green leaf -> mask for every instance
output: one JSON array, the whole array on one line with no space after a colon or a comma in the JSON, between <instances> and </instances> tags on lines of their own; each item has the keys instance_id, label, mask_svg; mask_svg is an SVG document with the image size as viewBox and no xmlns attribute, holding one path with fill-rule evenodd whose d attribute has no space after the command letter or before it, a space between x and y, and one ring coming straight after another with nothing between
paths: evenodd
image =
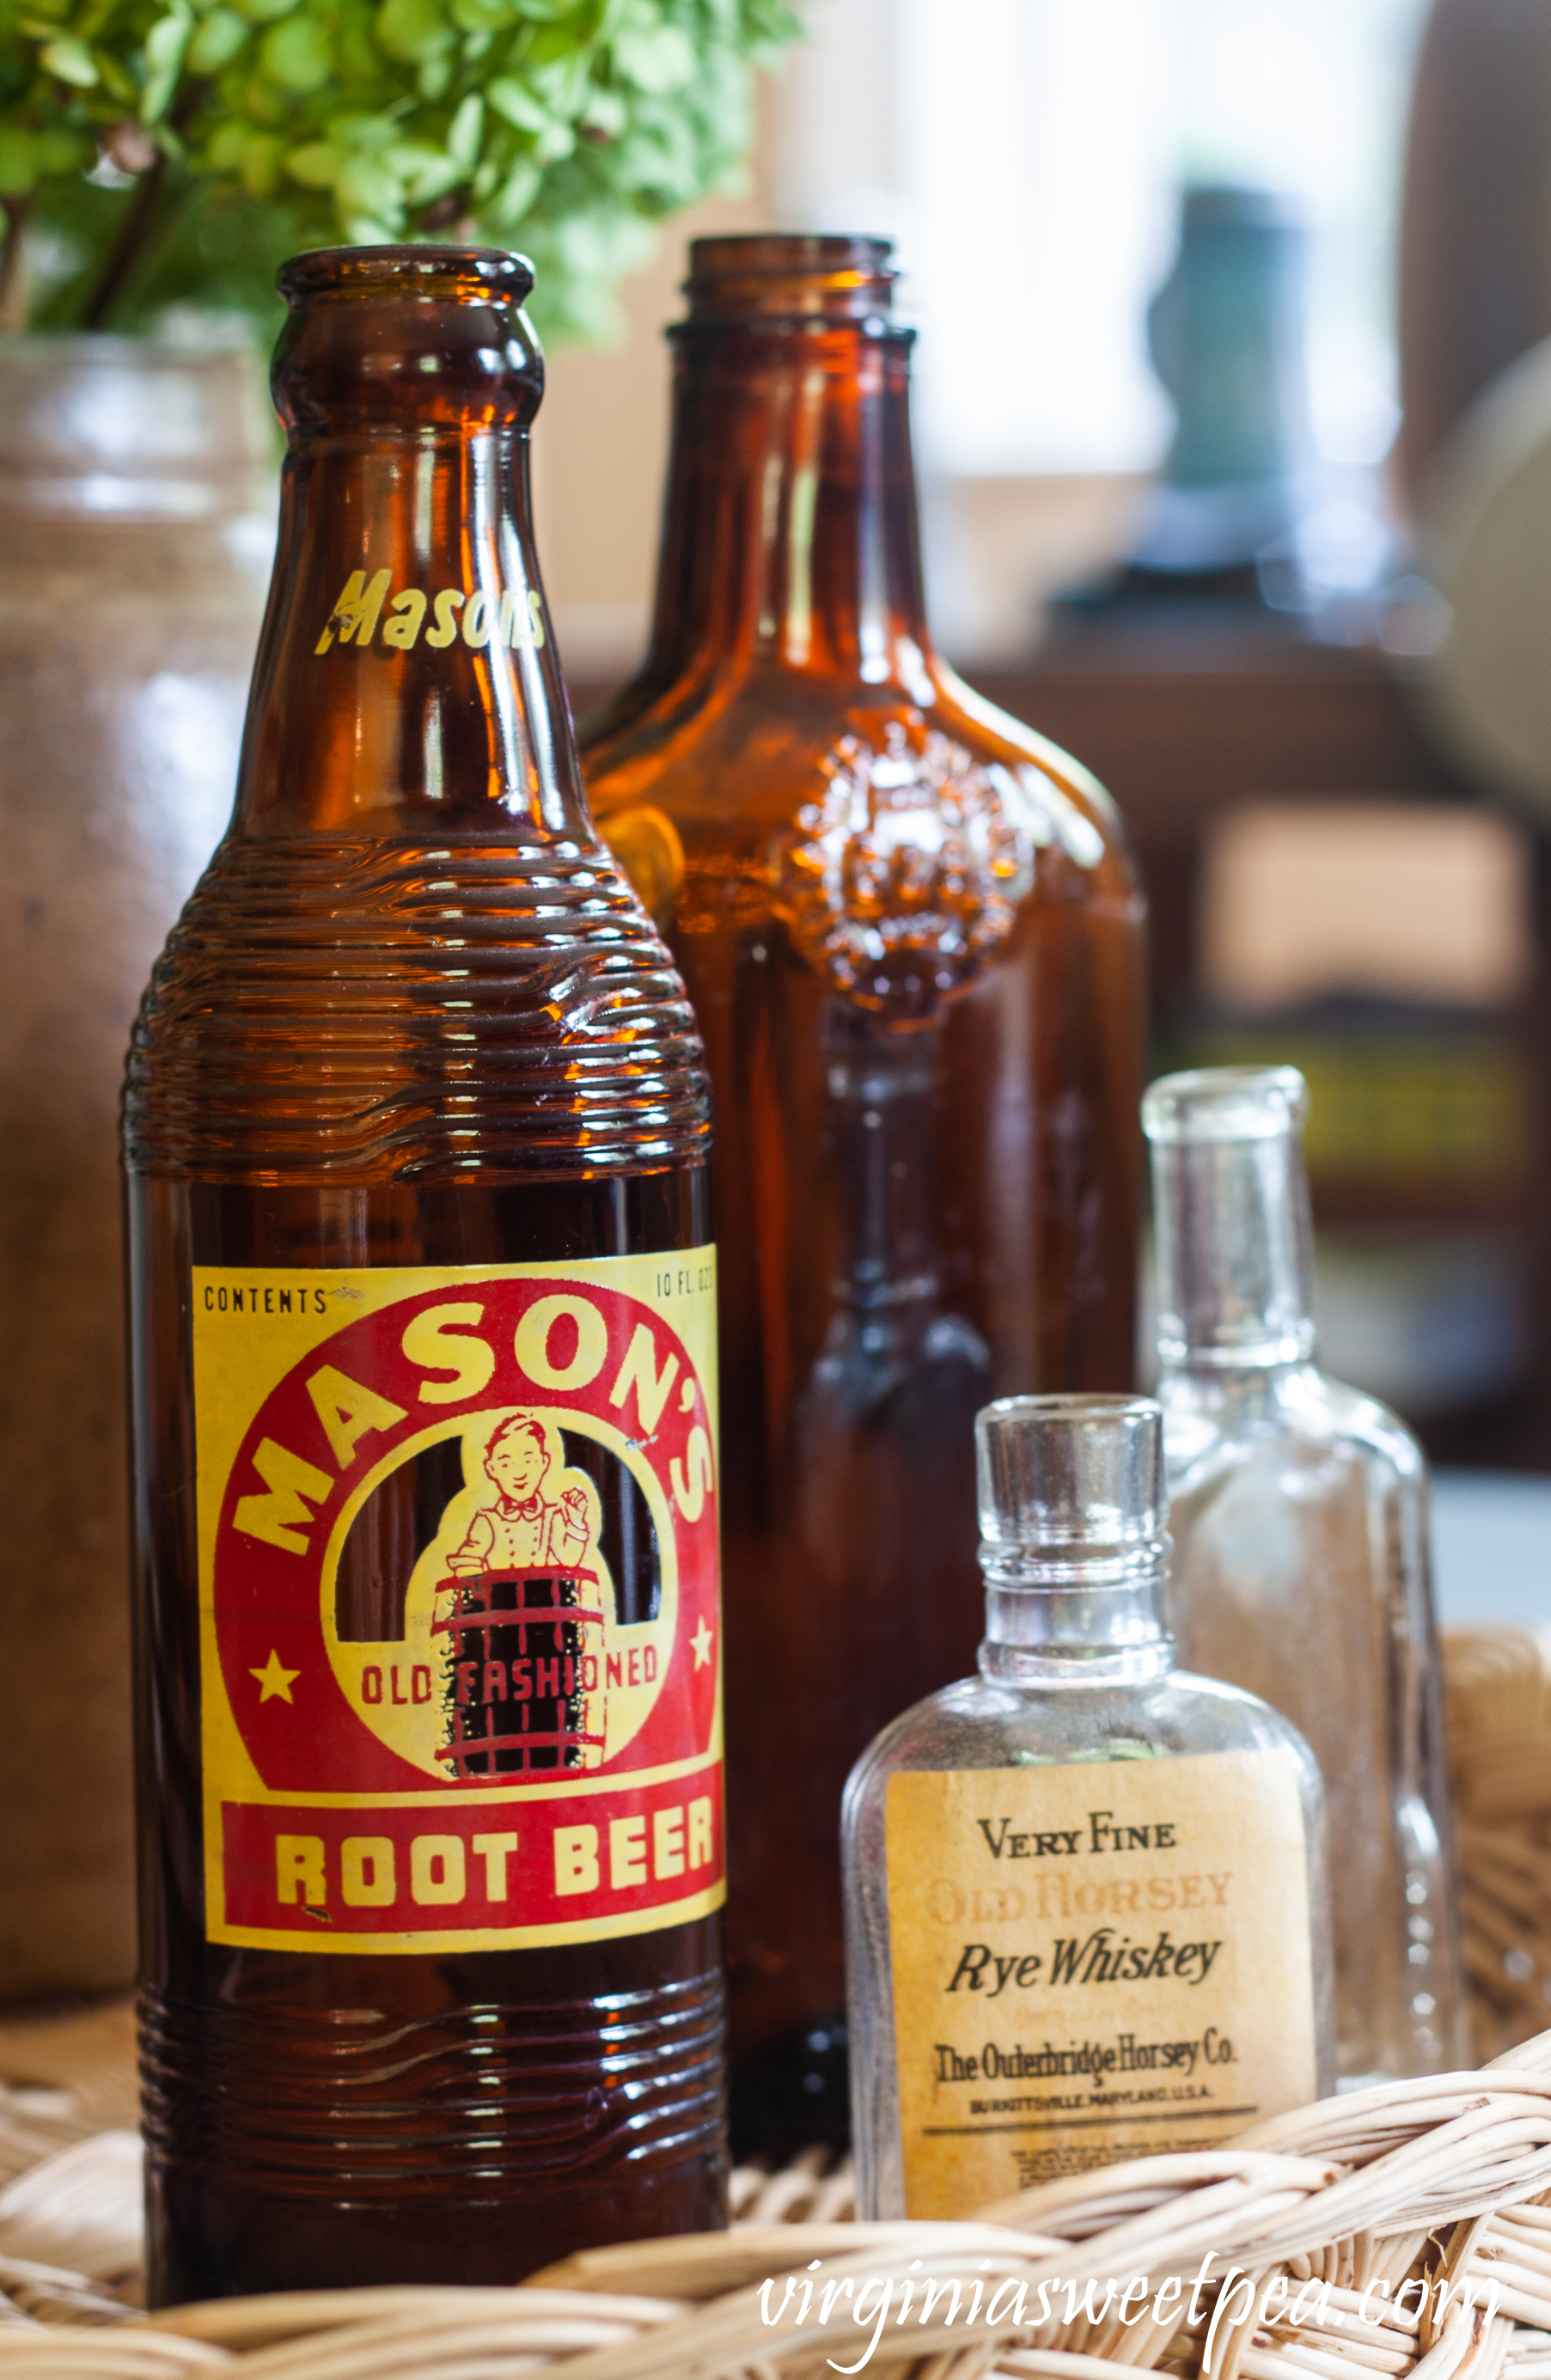
<instances>
[{"instance_id":1,"label":"green leaf","mask_svg":"<svg viewBox=\"0 0 1551 2380\"><path fill-rule=\"evenodd\" d=\"M299 0L235 0L235 5L244 17L256 23L268 23L290 14L299 4Z\"/></svg>"},{"instance_id":2,"label":"green leaf","mask_svg":"<svg viewBox=\"0 0 1551 2380\"><path fill-rule=\"evenodd\" d=\"M71 37L49 41L40 53L40 63L47 72L74 88L91 89L100 81L99 70L91 50L84 42Z\"/></svg>"},{"instance_id":3,"label":"green leaf","mask_svg":"<svg viewBox=\"0 0 1551 2380\"><path fill-rule=\"evenodd\" d=\"M469 93L460 103L453 117L446 135L446 145L449 155L467 171L472 171L479 158L483 120L483 102L478 93Z\"/></svg>"},{"instance_id":4,"label":"green leaf","mask_svg":"<svg viewBox=\"0 0 1551 2380\"><path fill-rule=\"evenodd\" d=\"M18 128L0 125L0 196L21 197L30 191L38 178L42 162L39 156L35 138Z\"/></svg>"},{"instance_id":5,"label":"green leaf","mask_svg":"<svg viewBox=\"0 0 1551 2380\"><path fill-rule=\"evenodd\" d=\"M621 30L612 46L618 74L639 90L658 96L679 90L694 79L697 66L695 48L685 32L676 26L664 25L652 31Z\"/></svg>"},{"instance_id":6,"label":"green leaf","mask_svg":"<svg viewBox=\"0 0 1551 2380\"><path fill-rule=\"evenodd\" d=\"M612 91L594 90L588 96L583 111L582 122L588 130L611 140L618 139L626 128L629 110L624 96Z\"/></svg>"},{"instance_id":7,"label":"green leaf","mask_svg":"<svg viewBox=\"0 0 1551 2380\"><path fill-rule=\"evenodd\" d=\"M331 46L326 33L312 16L300 14L278 25L265 36L261 50L261 65L272 80L288 91L304 94L321 89L330 79L333 63Z\"/></svg>"},{"instance_id":8,"label":"green leaf","mask_svg":"<svg viewBox=\"0 0 1551 2380\"><path fill-rule=\"evenodd\" d=\"M429 203L460 184L464 172L455 161L439 150L418 144L396 143L386 152L386 161L400 178L407 200L416 205Z\"/></svg>"},{"instance_id":9,"label":"green leaf","mask_svg":"<svg viewBox=\"0 0 1551 2380\"><path fill-rule=\"evenodd\" d=\"M540 188L543 177L541 169L536 161L525 158L513 170L491 202L489 211L491 223L506 232L513 231L527 216Z\"/></svg>"},{"instance_id":10,"label":"green leaf","mask_svg":"<svg viewBox=\"0 0 1551 2380\"><path fill-rule=\"evenodd\" d=\"M379 162L363 156L348 160L339 176L335 193L338 205L348 214L365 214L402 230L403 210L401 190L397 176Z\"/></svg>"},{"instance_id":11,"label":"green leaf","mask_svg":"<svg viewBox=\"0 0 1551 2380\"><path fill-rule=\"evenodd\" d=\"M186 57L189 71L200 75L213 74L227 65L249 38L249 27L235 11L220 6L206 17L192 37Z\"/></svg>"},{"instance_id":12,"label":"green leaf","mask_svg":"<svg viewBox=\"0 0 1551 2380\"><path fill-rule=\"evenodd\" d=\"M346 240L351 243L370 246L392 244L399 236L401 225L367 215L346 213L342 225Z\"/></svg>"},{"instance_id":13,"label":"green leaf","mask_svg":"<svg viewBox=\"0 0 1551 2380\"><path fill-rule=\"evenodd\" d=\"M273 194L279 181L285 144L279 135L257 134L249 137L242 157L241 180L245 190L254 199L267 199Z\"/></svg>"},{"instance_id":14,"label":"green leaf","mask_svg":"<svg viewBox=\"0 0 1551 2380\"><path fill-rule=\"evenodd\" d=\"M576 133L570 124L557 122L551 125L539 138L534 146L534 156L540 164L550 164L563 161L573 154L576 146Z\"/></svg>"},{"instance_id":15,"label":"green leaf","mask_svg":"<svg viewBox=\"0 0 1551 2380\"><path fill-rule=\"evenodd\" d=\"M207 163L217 172L238 170L251 135L248 127L240 121L229 120L218 126L210 139L206 151Z\"/></svg>"},{"instance_id":16,"label":"green leaf","mask_svg":"<svg viewBox=\"0 0 1551 2380\"><path fill-rule=\"evenodd\" d=\"M345 167L345 152L332 142L319 141L305 144L291 152L285 158L285 169L289 177L309 188L332 190Z\"/></svg>"},{"instance_id":17,"label":"green leaf","mask_svg":"<svg viewBox=\"0 0 1551 2380\"><path fill-rule=\"evenodd\" d=\"M166 112L176 89L193 23L186 9L162 18L150 29L145 42L147 75L139 110L142 123L156 124Z\"/></svg>"},{"instance_id":18,"label":"green leaf","mask_svg":"<svg viewBox=\"0 0 1551 2380\"><path fill-rule=\"evenodd\" d=\"M419 62L436 57L452 46L454 37L435 0L384 0L375 20L376 40L387 55L407 62Z\"/></svg>"},{"instance_id":19,"label":"green leaf","mask_svg":"<svg viewBox=\"0 0 1551 2380\"><path fill-rule=\"evenodd\" d=\"M551 120L550 111L532 91L513 77L493 79L487 87L486 94L491 106L508 123L520 129L539 134L548 128Z\"/></svg>"},{"instance_id":20,"label":"green leaf","mask_svg":"<svg viewBox=\"0 0 1551 2380\"><path fill-rule=\"evenodd\" d=\"M103 96L118 102L125 113L133 113L139 103L139 91L136 81L118 61L100 46L92 52L101 75L96 103L100 107Z\"/></svg>"},{"instance_id":21,"label":"green leaf","mask_svg":"<svg viewBox=\"0 0 1551 2380\"><path fill-rule=\"evenodd\" d=\"M96 142L63 128L47 130L36 136L34 140L38 169L41 175L60 175L89 167L95 161Z\"/></svg>"}]
</instances>

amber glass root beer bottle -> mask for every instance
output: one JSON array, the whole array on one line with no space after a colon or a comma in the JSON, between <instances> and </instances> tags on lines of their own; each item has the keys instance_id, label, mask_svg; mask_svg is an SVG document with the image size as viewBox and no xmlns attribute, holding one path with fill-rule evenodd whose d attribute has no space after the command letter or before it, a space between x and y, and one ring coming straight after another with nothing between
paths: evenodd
<instances>
[{"instance_id":1,"label":"amber glass root beer bottle","mask_svg":"<svg viewBox=\"0 0 1551 2380\"><path fill-rule=\"evenodd\" d=\"M982 1624L975 1545L974 1415L1000 1393L1125 1389L1132 1364L1143 909L1113 808L1085 771L967 689L934 654L924 614L907 412L908 333L892 323L887 244L870 239L769 237L695 243L687 320L676 329L673 446L655 625L644 671L582 735L593 811L662 923L704 1031L717 1104L728 1601L732 1974L735 2047L770 2084L764 2121L843 2006L838 1818L844 1776L873 1734L903 1707L972 1670ZM802 2090L798 2125L815 2122L822 2093Z\"/></svg>"},{"instance_id":2,"label":"amber glass root beer bottle","mask_svg":"<svg viewBox=\"0 0 1551 2380\"><path fill-rule=\"evenodd\" d=\"M258 659L234 820L157 966L133 1039L126 1109L139 1619L144 2073L153 2299L391 2280L497 2282L585 2244L724 2220L714 1269L707 1210L708 1098L700 1045L670 958L589 823L531 545L526 448L543 367L519 307L532 279L522 261L488 250L370 249L306 255L289 266L273 388L290 435L273 595Z\"/></svg>"}]
</instances>

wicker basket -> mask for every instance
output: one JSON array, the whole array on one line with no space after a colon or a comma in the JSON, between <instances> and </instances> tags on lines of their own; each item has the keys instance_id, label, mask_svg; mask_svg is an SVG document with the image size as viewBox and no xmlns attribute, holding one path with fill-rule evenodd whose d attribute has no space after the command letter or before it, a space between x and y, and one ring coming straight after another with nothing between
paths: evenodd
<instances>
[{"instance_id":1,"label":"wicker basket","mask_svg":"<svg viewBox=\"0 0 1551 2380\"><path fill-rule=\"evenodd\" d=\"M1503 1628L1448 1640L1449 1725L1460 1804L1473 2014L1493 2063L1482 2071L1385 2086L1293 2112L1209 2153L1156 2156L1054 2182L958 2224L854 2224L847 2172L816 2151L779 2173L739 2171L729 2233L634 2244L583 2255L514 2290L406 2288L232 2301L148 2317L137 2310L139 2214L127 2011L120 2008L49 2025L0 2027L0 2380L183 2380L210 2372L245 2380L499 2380L565 2364L569 2380L794 2380L836 2369L928 2380L1103 2380L1113 2364L1196 2380L1551 2380L1551 2034L1537 2030L1551 2010L1551 1639Z\"/></svg>"}]
</instances>

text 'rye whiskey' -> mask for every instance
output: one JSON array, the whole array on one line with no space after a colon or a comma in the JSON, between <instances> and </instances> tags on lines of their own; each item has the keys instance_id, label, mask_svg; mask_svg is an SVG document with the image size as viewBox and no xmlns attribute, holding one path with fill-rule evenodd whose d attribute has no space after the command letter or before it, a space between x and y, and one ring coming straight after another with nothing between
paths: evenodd
<instances>
[{"instance_id":1,"label":"text 'rye whiskey'","mask_svg":"<svg viewBox=\"0 0 1551 2380\"><path fill-rule=\"evenodd\" d=\"M520 308L531 273L501 252L406 248L317 252L291 264L273 388L290 435L273 591L258 659L234 820L157 967L133 1040L126 1110L139 1585L145 2076L153 2300L345 2282L504 2282L587 2243L723 2220L721 1736L714 1252L709 1243L709 1105L700 1047L673 963L589 823L532 548L527 451L543 367Z\"/></svg>"}]
</instances>

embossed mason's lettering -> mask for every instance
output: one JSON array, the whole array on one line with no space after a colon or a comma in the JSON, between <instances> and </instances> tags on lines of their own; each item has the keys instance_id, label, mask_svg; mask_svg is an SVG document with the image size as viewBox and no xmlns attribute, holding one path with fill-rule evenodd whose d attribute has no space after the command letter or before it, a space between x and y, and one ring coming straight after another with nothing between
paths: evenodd
<instances>
[{"instance_id":1,"label":"embossed mason's lettering","mask_svg":"<svg viewBox=\"0 0 1551 2380\"><path fill-rule=\"evenodd\" d=\"M314 653L322 656L337 645L372 646L381 624L382 647L412 650L419 640L429 609L432 625L423 632L428 647L443 650L459 641L475 651L496 646L538 650L547 643L541 599L537 588L526 591L443 589L430 592L408 588L389 598L392 572L382 567L370 575L359 568L350 574L318 638Z\"/></svg>"}]
</instances>

